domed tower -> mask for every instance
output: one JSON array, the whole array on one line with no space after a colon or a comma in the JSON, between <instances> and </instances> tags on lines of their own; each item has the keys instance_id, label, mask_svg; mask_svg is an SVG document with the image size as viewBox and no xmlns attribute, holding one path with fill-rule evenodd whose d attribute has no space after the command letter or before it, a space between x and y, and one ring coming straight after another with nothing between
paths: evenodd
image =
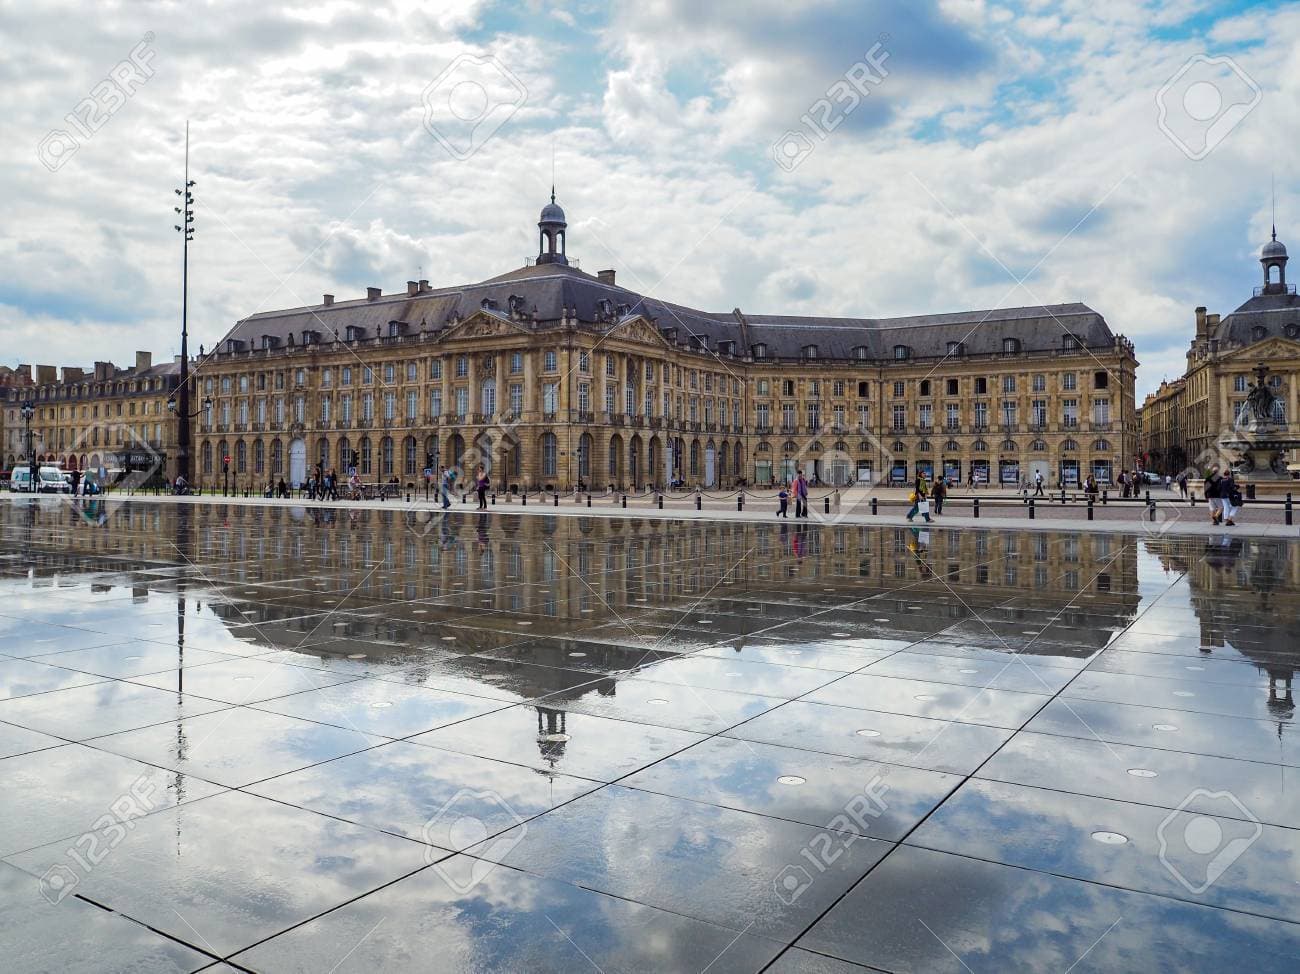
<instances>
[{"instance_id":1,"label":"domed tower","mask_svg":"<svg viewBox=\"0 0 1300 974\"><path fill-rule=\"evenodd\" d=\"M1264 271L1265 282L1262 294L1287 294L1288 288L1285 279L1285 267L1288 260L1287 250L1284 244L1277 240L1276 228L1274 225L1271 241L1265 244L1261 251L1260 261ZM1276 269L1276 280L1274 273Z\"/></svg>"},{"instance_id":2,"label":"domed tower","mask_svg":"<svg viewBox=\"0 0 1300 974\"><path fill-rule=\"evenodd\" d=\"M539 233L539 252L536 262L540 264L548 263L567 264L565 253L565 244L566 224L564 211L557 203L553 185L550 201L542 210L538 223Z\"/></svg>"}]
</instances>

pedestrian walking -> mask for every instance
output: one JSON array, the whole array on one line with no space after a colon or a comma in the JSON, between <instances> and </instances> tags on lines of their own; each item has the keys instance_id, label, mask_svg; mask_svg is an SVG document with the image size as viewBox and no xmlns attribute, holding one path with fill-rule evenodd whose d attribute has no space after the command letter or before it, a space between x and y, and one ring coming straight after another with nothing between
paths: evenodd
<instances>
[{"instance_id":1,"label":"pedestrian walking","mask_svg":"<svg viewBox=\"0 0 1300 974\"><path fill-rule=\"evenodd\" d=\"M1180 493L1182 499L1187 499L1188 495L1188 477L1186 472L1184 471L1177 477L1177 483Z\"/></svg>"},{"instance_id":2,"label":"pedestrian walking","mask_svg":"<svg viewBox=\"0 0 1300 974\"><path fill-rule=\"evenodd\" d=\"M779 492L778 497L778 504L777 517L788 518L788 505L789 493L784 485Z\"/></svg>"},{"instance_id":3,"label":"pedestrian walking","mask_svg":"<svg viewBox=\"0 0 1300 974\"><path fill-rule=\"evenodd\" d=\"M808 482L803 473L802 469L797 469L794 484L794 490L796 505L795 518L808 518Z\"/></svg>"},{"instance_id":4,"label":"pedestrian walking","mask_svg":"<svg viewBox=\"0 0 1300 974\"><path fill-rule=\"evenodd\" d=\"M1223 523L1228 526L1235 526L1235 518L1241 507L1244 500L1230 468L1224 472L1220 480L1220 496L1223 512Z\"/></svg>"},{"instance_id":5,"label":"pedestrian walking","mask_svg":"<svg viewBox=\"0 0 1300 974\"><path fill-rule=\"evenodd\" d=\"M485 469L481 464L478 468L475 486L478 498L478 510L483 511L487 510L487 503L486 496L490 481Z\"/></svg>"},{"instance_id":6,"label":"pedestrian walking","mask_svg":"<svg viewBox=\"0 0 1300 974\"><path fill-rule=\"evenodd\" d=\"M947 481L945 477L941 477L936 480L933 490L931 492L931 499L933 503L933 513L937 516L941 515L944 501L948 490Z\"/></svg>"},{"instance_id":7,"label":"pedestrian walking","mask_svg":"<svg viewBox=\"0 0 1300 974\"><path fill-rule=\"evenodd\" d=\"M1203 487L1203 494L1206 498L1209 509L1211 523L1215 525L1219 524L1223 517L1224 510L1221 492L1221 483L1222 479L1219 468L1216 464L1205 476Z\"/></svg>"},{"instance_id":8,"label":"pedestrian walking","mask_svg":"<svg viewBox=\"0 0 1300 974\"><path fill-rule=\"evenodd\" d=\"M906 517L910 523L919 512L923 517L928 524L931 519L929 511L928 486L924 473L918 473L915 480L911 497L912 506Z\"/></svg>"},{"instance_id":9,"label":"pedestrian walking","mask_svg":"<svg viewBox=\"0 0 1300 974\"><path fill-rule=\"evenodd\" d=\"M454 487L456 475L454 469L448 468L443 473L440 484L441 494L441 505L444 510L451 508L451 493Z\"/></svg>"},{"instance_id":10,"label":"pedestrian walking","mask_svg":"<svg viewBox=\"0 0 1300 974\"><path fill-rule=\"evenodd\" d=\"M1035 497L1045 496L1043 475L1041 471L1036 471L1034 476L1035 490Z\"/></svg>"}]
</instances>

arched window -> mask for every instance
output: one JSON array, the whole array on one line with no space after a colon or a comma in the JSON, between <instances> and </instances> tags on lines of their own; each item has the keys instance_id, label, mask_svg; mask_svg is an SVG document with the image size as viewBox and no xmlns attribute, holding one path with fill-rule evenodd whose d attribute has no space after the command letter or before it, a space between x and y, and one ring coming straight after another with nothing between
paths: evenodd
<instances>
[{"instance_id":1,"label":"arched window","mask_svg":"<svg viewBox=\"0 0 1300 974\"><path fill-rule=\"evenodd\" d=\"M372 447L369 437L362 437L359 444L360 462L360 475L370 475L372 472Z\"/></svg>"},{"instance_id":2,"label":"arched window","mask_svg":"<svg viewBox=\"0 0 1300 974\"><path fill-rule=\"evenodd\" d=\"M988 444L980 438L973 443L971 448L973 452L988 452Z\"/></svg>"},{"instance_id":3,"label":"arched window","mask_svg":"<svg viewBox=\"0 0 1300 974\"><path fill-rule=\"evenodd\" d=\"M1002 340L1002 350L1004 354L1014 354L1020 352L1020 341L1016 338L1009 337Z\"/></svg>"},{"instance_id":4,"label":"arched window","mask_svg":"<svg viewBox=\"0 0 1300 974\"><path fill-rule=\"evenodd\" d=\"M1107 452L1112 448L1107 439L1100 438L1092 443L1092 450L1096 452Z\"/></svg>"},{"instance_id":5,"label":"arched window","mask_svg":"<svg viewBox=\"0 0 1300 974\"><path fill-rule=\"evenodd\" d=\"M767 356L767 346L763 343L757 343L752 348L753 358L757 360L765 359Z\"/></svg>"},{"instance_id":6,"label":"arched window","mask_svg":"<svg viewBox=\"0 0 1300 974\"><path fill-rule=\"evenodd\" d=\"M700 467L700 445L698 441L692 441L690 448L690 463L689 470L692 475L698 475Z\"/></svg>"},{"instance_id":7,"label":"arched window","mask_svg":"<svg viewBox=\"0 0 1300 974\"><path fill-rule=\"evenodd\" d=\"M201 469L204 475L211 475L213 471L213 450L211 442L204 442L201 448Z\"/></svg>"},{"instance_id":8,"label":"arched window","mask_svg":"<svg viewBox=\"0 0 1300 974\"><path fill-rule=\"evenodd\" d=\"M253 456L253 468L255 473L260 475L265 473L265 444L260 440L254 441Z\"/></svg>"},{"instance_id":9,"label":"arched window","mask_svg":"<svg viewBox=\"0 0 1300 974\"><path fill-rule=\"evenodd\" d=\"M1077 451L1079 445L1073 439L1067 438L1062 444L1061 450L1065 451Z\"/></svg>"},{"instance_id":10,"label":"arched window","mask_svg":"<svg viewBox=\"0 0 1300 974\"><path fill-rule=\"evenodd\" d=\"M1018 445L1014 440L1006 439L1001 444L999 449L1003 452L1018 452Z\"/></svg>"},{"instance_id":11,"label":"arched window","mask_svg":"<svg viewBox=\"0 0 1300 974\"><path fill-rule=\"evenodd\" d=\"M411 436L407 436L404 440L403 445L403 475L410 477L416 476L417 468L417 444L415 438Z\"/></svg>"},{"instance_id":12,"label":"arched window","mask_svg":"<svg viewBox=\"0 0 1300 974\"><path fill-rule=\"evenodd\" d=\"M317 441L317 462L321 467L323 471L328 471L330 464L329 442L323 437Z\"/></svg>"},{"instance_id":13,"label":"arched window","mask_svg":"<svg viewBox=\"0 0 1300 974\"><path fill-rule=\"evenodd\" d=\"M235 445L235 471L242 474L247 472L247 444L242 440L238 440Z\"/></svg>"},{"instance_id":14,"label":"arched window","mask_svg":"<svg viewBox=\"0 0 1300 974\"><path fill-rule=\"evenodd\" d=\"M906 452L906 444L900 440L894 442L891 447L891 451L894 453L901 453Z\"/></svg>"},{"instance_id":15,"label":"arched window","mask_svg":"<svg viewBox=\"0 0 1300 974\"><path fill-rule=\"evenodd\" d=\"M394 471L393 441L391 437L384 436L381 441L381 475L387 477L392 475Z\"/></svg>"},{"instance_id":16,"label":"arched window","mask_svg":"<svg viewBox=\"0 0 1300 974\"><path fill-rule=\"evenodd\" d=\"M917 448L918 452L922 452L926 453L931 452L931 443L927 440L923 440L918 443Z\"/></svg>"},{"instance_id":17,"label":"arched window","mask_svg":"<svg viewBox=\"0 0 1300 974\"><path fill-rule=\"evenodd\" d=\"M279 475L283 473L283 451L281 441L277 439L271 442L271 471L273 475Z\"/></svg>"},{"instance_id":18,"label":"arched window","mask_svg":"<svg viewBox=\"0 0 1300 974\"><path fill-rule=\"evenodd\" d=\"M1031 450L1035 452L1045 452L1047 449L1047 445L1045 441L1041 439L1036 439L1031 444Z\"/></svg>"}]
</instances>

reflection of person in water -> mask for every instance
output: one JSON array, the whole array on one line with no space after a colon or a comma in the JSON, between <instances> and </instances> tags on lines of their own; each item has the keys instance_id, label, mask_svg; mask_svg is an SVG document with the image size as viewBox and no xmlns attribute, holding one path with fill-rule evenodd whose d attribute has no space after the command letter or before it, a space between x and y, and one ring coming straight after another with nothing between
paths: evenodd
<instances>
[{"instance_id":1,"label":"reflection of person in water","mask_svg":"<svg viewBox=\"0 0 1300 974\"><path fill-rule=\"evenodd\" d=\"M933 571L925 560L925 556L928 552L930 537L928 531L923 531L919 528L911 528L912 537L907 546L917 561L919 574L922 579L931 579L934 575Z\"/></svg>"}]
</instances>

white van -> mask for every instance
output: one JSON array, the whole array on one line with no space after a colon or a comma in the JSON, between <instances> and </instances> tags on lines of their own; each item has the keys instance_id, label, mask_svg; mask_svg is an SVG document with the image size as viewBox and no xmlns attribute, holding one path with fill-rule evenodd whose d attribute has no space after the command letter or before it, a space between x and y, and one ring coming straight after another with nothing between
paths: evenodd
<instances>
[{"instance_id":1,"label":"white van","mask_svg":"<svg viewBox=\"0 0 1300 974\"><path fill-rule=\"evenodd\" d=\"M71 485L65 479L61 470L53 466L40 466L38 470L38 481L36 489L38 493L71 493ZM30 465L15 466L11 473L10 490L16 492L32 492Z\"/></svg>"}]
</instances>

